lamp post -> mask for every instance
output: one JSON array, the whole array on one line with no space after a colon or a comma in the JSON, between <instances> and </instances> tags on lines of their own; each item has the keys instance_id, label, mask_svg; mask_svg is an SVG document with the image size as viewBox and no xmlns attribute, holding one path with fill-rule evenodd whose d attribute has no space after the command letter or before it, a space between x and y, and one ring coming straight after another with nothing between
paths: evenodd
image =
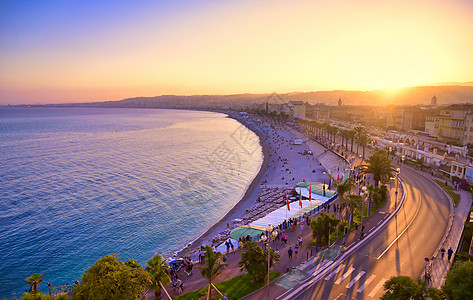
<instances>
[{"instance_id":1,"label":"lamp post","mask_svg":"<svg viewBox=\"0 0 473 300\"><path fill-rule=\"evenodd\" d=\"M274 228L271 224L267 225L266 230L268 234L268 236L265 236L264 233L261 237L261 239L263 242L267 242L268 262L267 284L267 299L269 299L269 294L270 274L270 249L271 251L270 245L271 237L275 238L278 234L278 232L274 230Z\"/></svg>"},{"instance_id":2,"label":"lamp post","mask_svg":"<svg viewBox=\"0 0 473 300\"><path fill-rule=\"evenodd\" d=\"M397 204L398 192L398 187L400 183L400 177L399 179L400 173L400 168L398 168L396 169L397 175L396 189L395 194L396 195L395 202L395 208L397 208Z\"/></svg>"},{"instance_id":3,"label":"lamp post","mask_svg":"<svg viewBox=\"0 0 473 300\"><path fill-rule=\"evenodd\" d=\"M367 192L367 188L366 186L362 186L360 196L361 194L362 199L362 203L361 220L361 230L360 239L362 238L363 232L363 224L364 208L365 196L369 193Z\"/></svg>"}]
</instances>

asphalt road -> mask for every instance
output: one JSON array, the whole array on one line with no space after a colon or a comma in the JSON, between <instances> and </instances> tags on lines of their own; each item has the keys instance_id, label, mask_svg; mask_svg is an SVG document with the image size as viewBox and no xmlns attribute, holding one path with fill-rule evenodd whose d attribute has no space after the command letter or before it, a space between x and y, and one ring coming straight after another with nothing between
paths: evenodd
<instances>
[{"instance_id":1,"label":"asphalt road","mask_svg":"<svg viewBox=\"0 0 473 300\"><path fill-rule=\"evenodd\" d=\"M326 273L317 282L293 299L379 299L384 293L383 283L393 276L410 276L417 279L425 268L425 257L430 258L439 244L447 228L449 217L449 200L442 191L435 183L412 170L401 167L401 177L404 182L406 194L405 203L396 216L374 237L331 271Z\"/></svg>"}]
</instances>

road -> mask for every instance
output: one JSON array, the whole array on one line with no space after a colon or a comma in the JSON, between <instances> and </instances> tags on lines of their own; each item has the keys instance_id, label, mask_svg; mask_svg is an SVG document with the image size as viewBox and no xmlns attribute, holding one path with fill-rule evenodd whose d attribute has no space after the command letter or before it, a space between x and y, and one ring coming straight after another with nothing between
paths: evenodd
<instances>
[{"instance_id":1,"label":"road","mask_svg":"<svg viewBox=\"0 0 473 300\"><path fill-rule=\"evenodd\" d=\"M396 216L374 237L331 271L327 272L301 294L291 296L292 299L379 299L384 292L383 284L392 276L410 276L417 279L425 268L425 257L430 258L441 241L447 228L450 214L449 207L449 200L442 191L435 183L412 170L401 167L401 177L404 182L406 194L405 203Z\"/></svg>"}]
</instances>

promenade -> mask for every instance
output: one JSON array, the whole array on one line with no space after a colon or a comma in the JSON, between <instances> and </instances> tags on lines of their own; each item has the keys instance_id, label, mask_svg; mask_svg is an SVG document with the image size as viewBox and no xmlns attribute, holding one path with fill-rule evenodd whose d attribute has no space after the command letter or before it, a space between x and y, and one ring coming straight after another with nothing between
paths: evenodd
<instances>
[{"instance_id":1,"label":"promenade","mask_svg":"<svg viewBox=\"0 0 473 300\"><path fill-rule=\"evenodd\" d=\"M364 240L360 239L361 225L358 230L352 230L344 237L340 231L340 237L329 249L316 247L309 247L308 243L313 240L311 227L304 221L303 229L300 224L292 231L287 229L288 243L284 244L280 241L271 241L271 248L280 253L281 257L280 263L275 265L274 270L283 274L270 285L270 298L272 299L294 287L303 280L308 278L330 261L335 259L338 255ZM340 165L342 169L358 166L362 163L361 158L354 158L351 165L346 165L340 157L317 142L312 140L306 144L320 162L312 159L303 164L297 162L301 158L285 152L291 162L296 162L296 167L290 168L296 177L301 177L298 172L304 169L316 169L316 175L304 173L310 176L318 177L320 181L329 179L321 172L331 167L332 175ZM395 185L391 185L389 191L389 199L377 212L364 221L364 232L365 236L372 232L394 209L395 197ZM216 282L227 280L242 274L238 266L241 252L236 249L234 252L226 253L228 265L218 277ZM179 277L183 282L185 288L183 293L192 291L206 286L207 280L202 277L198 269L194 268L193 274L189 276L184 273L179 273ZM279 130L273 133L280 138L275 143L269 147L273 150L278 150L282 147L291 150L294 146L286 142L292 136L297 136L297 132L293 129L289 130ZM266 186L279 179L274 176L281 176L278 172L289 173L284 167L279 171L273 165L273 170L263 177L269 179ZM289 246L293 249L297 242L300 235L303 241L298 254L294 254L291 260L288 254ZM245 298L249 299L259 299L264 298L266 289L262 289ZM285 182L280 181L277 185L286 186ZM221 246L219 250L223 253L227 252ZM325 210L322 210L312 217L316 217ZM274 162L271 158L269 171ZM261 246L265 247L264 243L260 242ZM295 180L291 184L296 184ZM331 209L328 213L333 213ZM149 299L153 299L152 294ZM227 296L232 299L231 295Z\"/></svg>"},{"instance_id":2,"label":"promenade","mask_svg":"<svg viewBox=\"0 0 473 300\"><path fill-rule=\"evenodd\" d=\"M333 263L344 253L348 252L353 248L357 248L366 241L361 235L361 226L356 230L352 230L345 237L340 231L340 238L336 240L330 248L309 247L308 243L312 240L311 229L308 223L304 223L303 229L299 224L293 231L287 230L288 243L284 244L280 241L271 241L271 248L281 254L281 262L271 269L282 273L280 277L271 283L269 289L269 299L284 299L284 295L286 295ZM440 245L427 266L430 270L432 279L431 286L439 288L443 283L443 279L451 265L446 255L442 258L440 251L441 247L448 250L451 246L455 252L461 235L464 221L467 217L472 200L470 195L466 192L461 191L461 200L458 207L454 208L454 213L451 217L451 225L445 236L444 242ZM402 196L401 191L398 187L396 181L392 181L388 186L389 197L387 202L375 213L364 221L364 237L377 230L389 216L393 214ZM343 161L336 155L315 141L309 140L307 145L314 153L314 157L320 159L319 166L316 166L319 177L322 170L329 170L333 173L339 166L352 168L362 164L362 159L350 152L351 165L343 165ZM233 252L226 253L228 266L223 271L218 277L215 283L230 279L241 274L238 264L240 253L237 249ZM178 277L183 281L185 289L183 293L192 291L206 286L207 280L201 276L199 271L195 267L194 272L190 277L181 272ZM272 150L279 150L282 146L291 151L294 146L289 144L287 139L298 134L291 128L290 130L278 130L276 134L280 138ZM294 176L298 176L298 170L313 168L314 160L310 160L309 165L299 162L300 157L291 156L290 152L285 152L293 163L299 161L297 167L290 168ZM244 299L264 299L267 295L267 288L265 287L248 296ZM293 249L297 242L300 235L303 241L298 253L290 259L288 253L289 246ZM277 166L273 166L274 170L270 170L265 177L271 179L265 184L270 185L271 180L278 180L275 176L280 176ZM280 173L288 172L283 163ZM274 185L287 186L284 181ZM324 210L322 210L313 216L314 218ZM260 242L261 247L265 247L264 243ZM219 251L225 253L220 246ZM324 161L324 156L330 158ZM427 177L431 175L421 173ZM233 299L229 294L228 299Z\"/></svg>"}]
</instances>

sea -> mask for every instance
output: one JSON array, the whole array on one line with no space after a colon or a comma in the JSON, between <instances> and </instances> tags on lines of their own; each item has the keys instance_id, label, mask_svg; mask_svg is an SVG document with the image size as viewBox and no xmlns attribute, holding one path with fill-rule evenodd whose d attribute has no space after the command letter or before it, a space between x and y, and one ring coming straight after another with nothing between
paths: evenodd
<instances>
[{"instance_id":1,"label":"sea","mask_svg":"<svg viewBox=\"0 0 473 300\"><path fill-rule=\"evenodd\" d=\"M228 212L241 198L261 167L263 156L258 137L240 123L222 113L179 110L116 108L31 108L0 108L0 294L27 289L25 278L34 273L44 274L42 288L47 288L46 283L58 284L78 279L99 258L108 254L115 254L123 261L133 258L142 265L156 253L169 257L197 238Z\"/></svg>"}]
</instances>

